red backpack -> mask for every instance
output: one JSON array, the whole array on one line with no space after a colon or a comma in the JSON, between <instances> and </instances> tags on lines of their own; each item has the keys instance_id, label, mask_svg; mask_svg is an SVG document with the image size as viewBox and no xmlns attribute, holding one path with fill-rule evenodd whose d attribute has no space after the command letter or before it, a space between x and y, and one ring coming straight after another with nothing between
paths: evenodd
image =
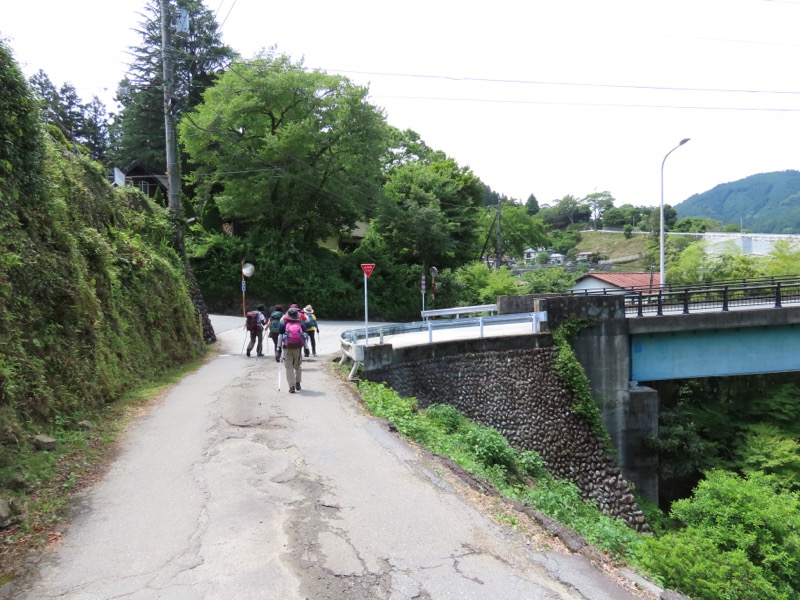
<instances>
[{"instance_id":1,"label":"red backpack","mask_svg":"<svg viewBox=\"0 0 800 600\"><path fill-rule=\"evenodd\" d=\"M288 321L286 324L284 338L284 344L286 348L302 348L305 344L305 335L301 323L298 321Z\"/></svg>"},{"instance_id":2,"label":"red backpack","mask_svg":"<svg viewBox=\"0 0 800 600\"><path fill-rule=\"evenodd\" d=\"M257 332L259 327L258 319L259 313L258 311L251 311L246 314L246 329L251 332Z\"/></svg>"}]
</instances>

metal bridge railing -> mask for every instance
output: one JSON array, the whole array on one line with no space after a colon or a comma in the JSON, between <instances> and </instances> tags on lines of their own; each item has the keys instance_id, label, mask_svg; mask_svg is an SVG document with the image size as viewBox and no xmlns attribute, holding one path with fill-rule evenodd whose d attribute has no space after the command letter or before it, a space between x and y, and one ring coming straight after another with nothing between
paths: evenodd
<instances>
[{"instance_id":1,"label":"metal bridge railing","mask_svg":"<svg viewBox=\"0 0 800 600\"><path fill-rule=\"evenodd\" d=\"M738 307L758 306L779 308L786 304L800 302L800 279L786 279L767 283L728 284L727 282L714 285L694 288L671 289L659 290L653 293L633 292L626 292L626 314L638 316L673 314L688 314L701 311L726 311Z\"/></svg>"},{"instance_id":2,"label":"metal bridge railing","mask_svg":"<svg viewBox=\"0 0 800 600\"><path fill-rule=\"evenodd\" d=\"M688 286L671 286L660 288L656 285L607 288L588 290L574 290L568 293L573 296L624 295L627 316L645 316L670 314L688 314L692 312L715 310L726 311L736 307L757 306L769 306L780 307L784 304L800 302L800 278L787 276L732 280Z\"/></svg>"},{"instance_id":3,"label":"metal bridge railing","mask_svg":"<svg viewBox=\"0 0 800 600\"><path fill-rule=\"evenodd\" d=\"M547 312L541 312L519 313L463 318L431 320L420 322L393 324L383 324L369 327L346 330L340 335L340 342L343 355L341 361L352 360L354 364L350 374L351 380L364 358L364 347L377 338L378 343L383 344L385 337L412 333L427 332L427 344L434 344L434 333L446 330L474 327L478 328L478 338L484 338L486 328L491 326L513 324L530 324L532 333L541 333L541 323L547 321ZM484 305L477 307L460 307L473 310L461 312L460 314L480 312L486 312Z\"/></svg>"}]
</instances>

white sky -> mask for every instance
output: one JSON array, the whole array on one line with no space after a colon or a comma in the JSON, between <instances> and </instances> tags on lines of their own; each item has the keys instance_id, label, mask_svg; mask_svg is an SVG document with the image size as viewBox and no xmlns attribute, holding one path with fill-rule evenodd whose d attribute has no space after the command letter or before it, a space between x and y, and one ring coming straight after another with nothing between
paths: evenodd
<instances>
[{"instance_id":1,"label":"white sky","mask_svg":"<svg viewBox=\"0 0 800 600\"><path fill-rule=\"evenodd\" d=\"M621 203L656 205L660 202L662 159L684 137L692 140L669 156L664 169L664 201L672 205L720 184L762 172L800 168L800 83L796 82L800 57L800 0L406 0L400 4L370 0L316 0L272 2L265 0L204 0L217 15L226 42L247 58L271 44L294 59L305 58L306 66L341 73L370 88L372 102L384 108L390 125L416 130L425 141L468 167L495 191L524 201L533 192L542 205L569 194L581 197L596 191L608 191ZM0 0L0 28L27 76L43 68L57 87L70 81L85 102L97 95L108 104L129 60L127 49L140 41L132 29L140 22L145 0Z\"/></svg>"}]
</instances>

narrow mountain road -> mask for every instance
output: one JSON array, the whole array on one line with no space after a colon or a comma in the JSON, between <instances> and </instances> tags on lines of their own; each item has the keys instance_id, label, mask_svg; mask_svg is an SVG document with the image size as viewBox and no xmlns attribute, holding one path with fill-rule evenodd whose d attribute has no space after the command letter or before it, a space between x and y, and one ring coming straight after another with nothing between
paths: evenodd
<instances>
[{"instance_id":1,"label":"narrow mountain road","mask_svg":"<svg viewBox=\"0 0 800 600\"><path fill-rule=\"evenodd\" d=\"M559 549L559 543L544 536L530 538L499 522L452 484L430 458L414 451L381 422L363 413L348 384L329 372L329 362L338 346L338 332L360 324L321 322L320 357L304 360L301 392L289 395L284 377L278 390L278 366L272 355L256 359L243 356L243 318L213 317L221 354L180 382L132 426L122 440L118 455L104 479L82 493L60 544L46 552L39 562L37 575L19 586L13 597L34 600L166 599L170 600L255 599L562 599L633 600L638 597L582 557Z\"/></svg>"}]
</instances>

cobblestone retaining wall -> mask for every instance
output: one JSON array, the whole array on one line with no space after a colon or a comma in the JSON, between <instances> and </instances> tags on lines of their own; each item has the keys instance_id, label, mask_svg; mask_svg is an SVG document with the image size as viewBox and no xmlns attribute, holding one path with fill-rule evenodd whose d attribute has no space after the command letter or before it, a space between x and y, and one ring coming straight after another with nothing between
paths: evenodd
<instances>
[{"instance_id":1,"label":"cobblestone retaining wall","mask_svg":"<svg viewBox=\"0 0 800 600\"><path fill-rule=\"evenodd\" d=\"M635 530L647 530L647 524L630 490L630 485L604 450L603 441L593 433L584 419L571 411L572 393L561 383L555 368L556 351L549 336L533 336L539 339L535 347L465 353L463 345L450 353L440 344L405 350L391 365L366 372L365 378L377 382L384 382L404 396L416 396L422 409L434 403L446 403L456 407L469 419L497 429L519 450L533 450L540 454L550 472L556 477L569 479L576 483L584 497L593 499L605 514L623 519Z\"/></svg>"}]
</instances>

